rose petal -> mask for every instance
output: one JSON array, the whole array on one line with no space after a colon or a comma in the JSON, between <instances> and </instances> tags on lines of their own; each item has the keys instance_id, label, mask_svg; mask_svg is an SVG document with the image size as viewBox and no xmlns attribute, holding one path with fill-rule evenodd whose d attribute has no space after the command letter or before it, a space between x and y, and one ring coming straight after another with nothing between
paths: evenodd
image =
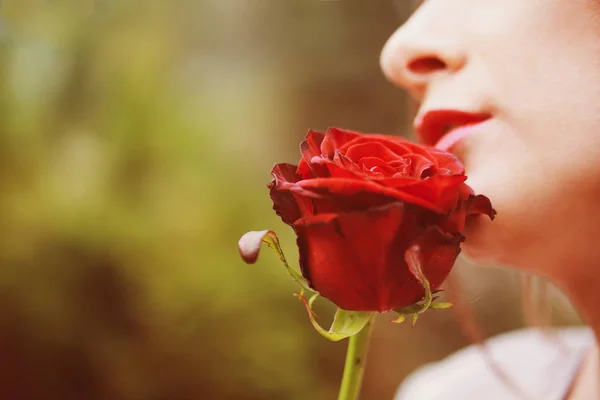
<instances>
[{"instance_id":1,"label":"rose petal","mask_svg":"<svg viewBox=\"0 0 600 400\"><path fill-rule=\"evenodd\" d=\"M389 166L395 170L395 173L391 176L394 177L403 177L412 176L411 171L412 160L410 159L401 159L403 160L399 160L392 162L389 163Z\"/></svg>"},{"instance_id":2,"label":"rose petal","mask_svg":"<svg viewBox=\"0 0 600 400\"><path fill-rule=\"evenodd\" d=\"M264 230L260 231L251 231L244 234L240 239L238 243L238 249L241 256L244 261L249 264L253 264L257 261L261 246L263 242L263 238L268 235L274 235L274 232L269 230Z\"/></svg>"},{"instance_id":3,"label":"rose petal","mask_svg":"<svg viewBox=\"0 0 600 400\"><path fill-rule=\"evenodd\" d=\"M377 171L382 174L386 176L390 176L398 172L394 168L390 166L390 164L379 158L375 157L364 157L360 159L360 164L368 171L372 172ZM402 160L399 161L400 165Z\"/></svg>"},{"instance_id":4,"label":"rose petal","mask_svg":"<svg viewBox=\"0 0 600 400\"><path fill-rule=\"evenodd\" d=\"M340 151L345 152L349 146L361 143L370 142L375 142L382 143L391 151L402 157L408 156L410 154L414 154L422 156L436 163L439 168L444 168L456 175L460 175L464 174L464 168L461 162L452 154L432 147L415 144L402 137L377 134L370 134L366 135L362 135L351 142L340 148Z\"/></svg>"},{"instance_id":5,"label":"rose petal","mask_svg":"<svg viewBox=\"0 0 600 400\"><path fill-rule=\"evenodd\" d=\"M471 195L467 201L467 215L482 214L488 215L491 220L495 219L496 211L492 206L490 200L486 196L482 195Z\"/></svg>"},{"instance_id":6,"label":"rose petal","mask_svg":"<svg viewBox=\"0 0 600 400\"><path fill-rule=\"evenodd\" d=\"M360 212L319 215L300 219L294 226L297 233L302 273L310 282L314 289L343 309L384 312L389 310L414 304L424 296L423 286L412 276L405 259L405 253L409 247L416 244L420 247L422 269L432 288L438 287L445 279L460 251L460 236L444 235L437 227L421 232L415 216L406 211L403 203L394 203Z\"/></svg>"},{"instance_id":7,"label":"rose petal","mask_svg":"<svg viewBox=\"0 0 600 400\"><path fill-rule=\"evenodd\" d=\"M355 176L362 177L364 176L362 169L358 167L355 163L343 154L336 150L333 161L342 168L350 172L352 172Z\"/></svg>"},{"instance_id":8,"label":"rose petal","mask_svg":"<svg viewBox=\"0 0 600 400\"><path fill-rule=\"evenodd\" d=\"M313 215L313 208L312 204L308 198L296 195L288 189L293 187L295 182L300 178L296 171L296 167L290 164L276 164L271 172L274 179L268 186L270 190L270 196L273 202L273 208L277 215L281 217L282 221L290 226L298 219L304 216Z\"/></svg>"},{"instance_id":9,"label":"rose petal","mask_svg":"<svg viewBox=\"0 0 600 400\"><path fill-rule=\"evenodd\" d=\"M305 161L304 158L301 158L298 165L297 171L296 171L298 175L299 175L304 179L309 179L315 177L315 175L312 170L311 167L308 162Z\"/></svg>"},{"instance_id":10,"label":"rose petal","mask_svg":"<svg viewBox=\"0 0 600 400\"><path fill-rule=\"evenodd\" d=\"M344 153L352 146L359 144L370 143L378 143L383 145L393 152L399 157L401 157L405 154L416 153L420 154L419 150L415 151L413 150L414 144L403 138L395 136L391 136L376 134L363 134L351 141L340 147L340 151ZM423 155L428 155L425 151Z\"/></svg>"},{"instance_id":11,"label":"rose petal","mask_svg":"<svg viewBox=\"0 0 600 400\"><path fill-rule=\"evenodd\" d=\"M397 160L402 157L389 149L383 143L373 142L364 142L353 144L347 148L344 154L350 159L356 162L360 161L363 157L375 157L388 162Z\"/></svg>"},{"instance_id":12,"label":"rose petal","mask_svg":"<svg viewBox=\"0 0 600 400\"><path fill-rule=\"evenodd\" d=\"M350 203L342 201L332 198L310 198L311 203L313 207L313 213L309 215L313 215L333 213L347 212L356 211L356 207L355 207ZM300 196L298 193L296 196Z\"/></svg>"},{"instance_id":13,"label":"rose petal","mask_svg":"<svg viewBox=\"0 0 600 400\"><path fill-rule=\"evenodd\" d=\"M310 284L301 274L290 267L281 248L277 235L272 230L264 230L262 231L252 231L248 232L241 237L238 243L238 249L244 261L249 264L253 264L257 261L262 244L264 243L270 248L278 254L280 260L286 269L288 273L303 289L312 291Z\"/></svg>"},{"instance_id":14,"label":"rose petal","mask_svg":"<svg viewBox=\"0 0 600 400\"><path fill-rule=\"evenodd\" d=\"M434 166L437 171L437 166L435 162L430 159L418 154L411 153L406 155L405 158L411 161L410 176L421 179L424 178L423 173L426 170Z\"/></svg>"},{"instance_id":15,"label":"rose petal","mask_svg":"<svg viewBox=\"0 0 600 400\"><path fill-rule=\"evenodd\" d=\"M271 187L270 193L270 197L273 203L273 209L285 224L291 225L300 218L307 215L312 215L311 204L309 200L296 195L292 192L288 191L278 191L275 187Z\"/></svg>"},{"instance_id":16,"label":"rose petal","mask_svg":"<svg viewBox=\"0 0 600 400\"><path fill-rule=\"evenodd\" d=\"M414 220L404 218L404 205L397 202L386 206L359 212L320 215L301 219L294 226L298 235L298 244L300 252L300 263L303 275L309 279L314 289L343 309L359 311L375 311L384 312L406 303L406 288L421 286L411 277L404 260L404 252L411 238L416 234ZM410 301L414 298L414 289L409 291Z\"/></svg>"},{"instance_id":17,"label":"rose petal","mask_svg":"<svg viewBox=\"0 0 600 400\"><path fill-rule=\"evenodd\" d=\"M291 164L285 163L281 163L274 165L270 173L273 177L273 182L279 187L283 187L288 186L301 180L301 176L297 175L297 167Z\"/></svg>"},{"instance_id":18,"label":"rose petal","mask_svg":"<svg viewBox=\"0 0 600 400\"><path fill-rule=\"evenodd\" d=\"M390 201L399 200L426 208L439 213L444 213L448 212L427 198L419 197L423 193L435 201L437 200L432 194L435 190L429 190L427 194L425 190L415 189L416 195L411 193L404 189L412 187L408 186L399 190L380 185L370 180L358 180L339 178L322 178L299 181L294 187L290 187L290 190L294 190L312 197L321 198L325 196L352 203L355 207L367 207L375 205L380 205Z\"/></svg>"},{"instance_id":19,"label":"rose petal","mask_svg":"<svg viewBox=\"0 0 600 400\"><path fill-rule=\"evenodd\" d=\"M461 251L460 244L464 239L461 235L444 234L438 227L431 227L417 238L413 244L419 247L419 254L423 273L428 280L432 290L437 289L444 281L448 275Z\"/></svg>"},{"instance_id":20,"label":"rose petal","mask_svg":"<svg viewBox=\"0 0 600 400\"><path fill-rule=\"evenodd\" d=\"M461 175L465 173L464 167L457 157L450 153L433 148L427 148L427 150L430 154L429 159L435 160L439 169L446 169L450 171L454 175Z\"/></svg>"},{"instance_id":21,"label":"rose petal","mask_svg":"<svg viewBox=\"0 0 600 400\"><path fill-rule=\"evenodd\" d=\"M315 170L311 160L315 157L321 157L321 152L320 147L325 135L322 133L317 131L309 130L304 141L301 142L300 147L302 158L298 168L298 172L304 179L317 176L323 176L323 169Z\"/></svg>"},{"instance_id":22,"label":"rose petal","mask_svg":"<svg viewBox=\"0 0 600 400\"><path fill-rule=\"evenodd\" d=\"M357 175L350 171L336 164L335 162L325 158L319 158L315 157L312 161L312 165L315 170L321 170L324 172L319 172L319 176L315 177L339 178L360 179Z\"/></svg>"},{"instance_id":23,"label":"rose petal","mask_svg":"<svg viewBox=\"0 0 600 400\"><path fill-rule=\"evenodd\" d=\"M304 141L301 142L300 147L303 158L307 161L311 161L309 160L316 156L321 156L321 145L325 137L325 135L321 132L309 130L306 136Z\"/></svg>"},{"instance_id":24,"label":"rose petal","mask_svg":"<svg viewBox=\"0 0 600 400\"><path fill-rule=\"evenodd\" d=\"M352 131L338 128L330 128L325 132L325 137L321 145L321 150L324 156L330 159L333 159L336 149L338 149L348 142L354 139L363 135L357 132Z\"/></svg>"},{"instance_id":25,"label":"rose petal","mask_svg":"<svg viewBox=\"0 0 600 400\"><path fill-rule=\"evenodd\" d=\"M425 180L417 181L417 184L396 187L398 191L424 200L429 202L446 213L451 212L458 204L460 192L459 188L467 178L463 175L435 175Z\"/></svg>"},{"instance_id":26,"label":"rose petal","mask_svg":"<svg viewBox=\"0 0 600 400\"><path fill-rule=\"evenodd\" d=\"M401 188L408 185L428 184L427 182L411 177L399 177L394 176L390 177L372 177L371 179L382 185L384 185L393 188Z\"/></svg>"}]
</instances>

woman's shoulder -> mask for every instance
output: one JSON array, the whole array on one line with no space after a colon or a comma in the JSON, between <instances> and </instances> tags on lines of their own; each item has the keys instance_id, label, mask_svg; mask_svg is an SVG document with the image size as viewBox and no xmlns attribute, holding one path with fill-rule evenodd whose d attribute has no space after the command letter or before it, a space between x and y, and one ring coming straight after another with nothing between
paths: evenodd
<instances>
[{"instance_id":1,"label":"woman's shoulder","mask_svg":"<svg viewBox=\"0 0 600 400\"><path fill-rule=\"evenodd\" d=\"M581 327L560 328L545 333L537 329L529 328L511 332L494 337L486 341L486 351L496 365L513 385L529 397L537 399L559 399L567 389L583 358L585 352L593 344L594 338L593 333L587 328ZM499 377L490 366L489 360L480 347L473 345L461 350L438 362L426 365L413 373L404 381L396 395L395 400L451 400L455 399L468 400L472 399L503 400L520 398Z\"/></svg>"}]
</instances>

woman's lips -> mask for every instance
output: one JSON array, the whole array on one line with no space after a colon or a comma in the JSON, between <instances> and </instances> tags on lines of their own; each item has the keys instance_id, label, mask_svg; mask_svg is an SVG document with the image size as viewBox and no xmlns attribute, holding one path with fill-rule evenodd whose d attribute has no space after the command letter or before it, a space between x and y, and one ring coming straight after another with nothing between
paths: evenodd
<instances>
[{"instance_id":1,"label":"woman's lips","mask_svg":"<svg viewBox=\"0 0 600 400\"><path fill-rule=\"evenodd\" d=\"M466 137L474 133L481 124L490 119L491 115L487 113L477 113L448 109L438 109L429 111L419 115L415 120L414 126L420 140L424 144L435 147L442 150L448 151L455 145Z\"/></svg>"}]
</instances>

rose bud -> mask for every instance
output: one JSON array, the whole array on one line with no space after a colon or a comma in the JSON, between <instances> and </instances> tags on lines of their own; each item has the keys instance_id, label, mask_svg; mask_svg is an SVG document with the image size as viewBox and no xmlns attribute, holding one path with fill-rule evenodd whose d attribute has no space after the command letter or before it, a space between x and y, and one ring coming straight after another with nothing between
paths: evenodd
<instances>
[{"instance_id":1,"label":"rose bud","mask_svg":"<svg viewBox=\"0 0 600 400\"><path fill-rule=\"evenodd\" d=\"M301 275L294 271L301 284L317 292L344 310L382 313L391 310L405 310L425 298L427 308L431 303L431 295L446 279L459 253L466 217L486 213L492 220L496 214L486 196L474 194L465 181L464 167L455 156L447 152L415 144L402 138L378 134L365 134L331 127L324 133L310 130L300 146L302 157L298 165L276 164L272 171L273 181L268 185L275 212L296 232ZM254 233L253 240L240 240L240 251L246 262L255 262L264 233Z\"/></svg>"}]
</instances>

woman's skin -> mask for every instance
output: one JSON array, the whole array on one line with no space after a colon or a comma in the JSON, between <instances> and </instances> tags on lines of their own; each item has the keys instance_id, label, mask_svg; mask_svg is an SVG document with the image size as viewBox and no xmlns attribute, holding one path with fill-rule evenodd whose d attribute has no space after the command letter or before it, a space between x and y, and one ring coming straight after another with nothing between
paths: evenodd
<instances>
[{"instance_id":1,"label":"woman's skin","mask_svg":"<svg viewBox=\"0 0 600 400\"><path fill-rule=\"evenodd\" d=\"M494 223L483 217L469 222L464 253L476 262L500 264L541 275L555 283L569 296L583 318L600 339L600 0L426 0L405 24L390 37L381 54L381 66L386 76L397 85L406 88L420 104L420 114L432 109L449 109L490 113L491 120L451 149L464 163L469 177L467 182L475 191L489 197L498 213ZM570 399L598 398L598 353L595 349L583 366L571 392Z\"/></svg>"}]
</instances>

